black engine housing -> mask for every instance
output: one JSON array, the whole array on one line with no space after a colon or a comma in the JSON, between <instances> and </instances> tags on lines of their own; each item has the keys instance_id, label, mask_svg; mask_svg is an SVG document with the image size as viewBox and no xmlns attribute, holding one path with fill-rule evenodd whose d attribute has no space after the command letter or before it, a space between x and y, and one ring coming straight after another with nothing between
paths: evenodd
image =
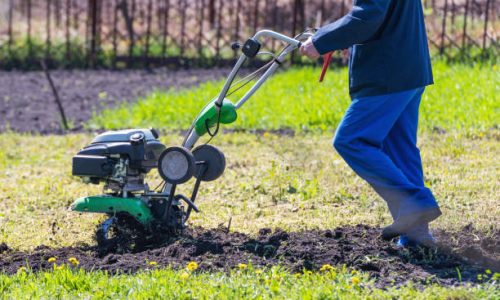
<instances>
[{"instance_id":1,"label":"black engine housing","mask_svg":"<svg viewBox=\"0 0 500 300\"><path fill-rule=\"evenodd\" d=\"M131 130L110 131L99 135L87 146L78 152L73 158L73 166L72 171L73 175L88 178L93 183L98 183L101 181L113 180L124 183L127 176L141 176L148 173L151 169L156 168L158 159L165 147L158 139L158 133L153 129L129 129Z\"/></svg>"}]
</instances>

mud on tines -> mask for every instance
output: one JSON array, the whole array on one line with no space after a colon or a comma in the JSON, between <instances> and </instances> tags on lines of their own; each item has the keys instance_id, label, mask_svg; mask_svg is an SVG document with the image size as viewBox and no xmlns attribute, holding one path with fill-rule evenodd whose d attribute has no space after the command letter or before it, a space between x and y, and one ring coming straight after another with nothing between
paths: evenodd
<instances>
[{"instance_id":1,"label":"mud on tines","mask_svg":"<svg viewBox=\"0 0 500 300\"><path fill-rule=\"evenodd\" d=\"M280 230L261 229L258 235L252 236L235 232L227 233L225 229L208 229L197 228L188 230L182 237L160 241L138 247L134 253L102 253L94 246L53 249L41 245L32 252L22 252L9 249L7 245L0 245L0 271L12 274L27 263L34 272L52 269L52 264L47 262L48 258L55 257L61 262L66 261L71 257L76 257L80 263L79 267L88 270L106 270L111 272L132 273L151 267L147 262L154 261L159 264L155 267L170 266L182 269L190 261L199 262L201 271L227 271L241 263L250 262L258 267L268 267L279 264L292 272L301 272L305 270L317 271L325 264L341 266L345 264L349 268L369 273L375 280L378 287L403 284L409 281L422 285L437 283L448 286L469 283L480 283L479 279L488 269L495 273L500 271L500 233L498 229L486 237L471 226L464 227L461 231L453 233L438 231L436 235L438 239L450 243L440 245L438 250L399 250L391 243L382 241L378 238L380 229L362 225L341 227L331 230L315 230L299 232L288 232ZM459 282L458 269L462 278Z\"/></svg>"}]
</instances>

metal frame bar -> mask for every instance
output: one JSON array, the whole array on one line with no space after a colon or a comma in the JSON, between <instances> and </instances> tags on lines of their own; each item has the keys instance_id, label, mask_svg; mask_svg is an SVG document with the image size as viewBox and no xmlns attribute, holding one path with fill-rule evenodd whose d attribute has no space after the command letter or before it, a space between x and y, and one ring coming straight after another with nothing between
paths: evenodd
<instances>
[{"instance_id":1,"label":"metal frame bar","mask_svg":"<svg viewBox=\"0 0 500 300\"><path fill-rule=\"evenodd\" d=\"M282 34L269 30L261 30L254 35L253 38L259 40L263 38L268 37L282 41L288 44L282 53L278 56L270 67L236 104L235 106L237 110L255 93L270 76L272 76L282 63L283 59L301 45L301 40L307 39L309 37L313 34L305 33L301 34L297 39L291 38ZM243 53L238 59L235 65L228 76L222 89L217 98L217 102L216 109L219 109L224 99L225 98L232 83L247 58ZM184 143L183 147L190 149L195 145L199 138L199 137L194 130L192 130Z\"/></svg>"}]
</instances>

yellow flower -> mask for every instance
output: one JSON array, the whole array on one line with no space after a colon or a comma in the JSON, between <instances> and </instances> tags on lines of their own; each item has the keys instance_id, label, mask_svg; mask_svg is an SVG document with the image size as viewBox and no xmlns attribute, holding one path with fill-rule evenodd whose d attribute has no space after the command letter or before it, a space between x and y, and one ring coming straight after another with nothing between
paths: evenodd
<instances>
[{"instance_id":1,"label":"yellow flower","mask_svg":"<svg viewBox=\"0 0 500 300\"><path fill-rule=\"evenodd\" d=\"M26 267L21 267L17 270L17 274L26 273L27 270Z\"/></svg>"},{"instance_id":2,"label":"yellow flower","mask_svg":"<svg viewBox=\"0 0 500 300\"><path fill-rule=\"evenodd\" d=\"M353 275L357 275L358 273L358 271L356 270L352 270L351 273Z\"/></svg>"},{"instance_id":3,"label":"yellow flower","mask_svg":"<svg viewBox=\"0 0 500 300\"><path fill-rule=\"evenodd\" d=\"M50 263L52 263L56 262L57 259L54 257L50 257L47 261Z\"/></svg>"},{"instance_id":4,"label":"yellow flower","mask_svg":"<svg viewBox=\"0 0 500 300\"><path fill-rule=\"evenodd\" d=\"M295 273L294 276L295 277L297 278L301 276L301 273Z\"/></svg>"},{"instance_id":5,"label":"yellow flower","mask_svg":"<svg viewBox=\"0 0 500 300\"><path fill-rule=\"evenodd\" d=\"M320 271L324 272L329 271L330 271L334 270L334 266L333 268L330 264L324 264L320 269Z\"/></svg>"},{"instance_id":6,"label":"yellow flower","mask_svg":"<svg viewBox=\"0 0 500 300\"><path fill-rule=\"evenodd\" d=\"M274 284L270 286L270 290L275 293L278 293L280 291L280 287L277 283L276 285Z\"/></svg>"},{"instance_id":7,"label":"yellow flower","mask_svg":"<svg viewBox=\"0 0 500 300\"><path fill-rule=\"evenodd\" d=\"M304 275L312 275L313 273L313 272L309 270L305 270L307 271L304 271Z\"/></svg>"},{"instance_id":8,"label":"yellow flower","mask_svg":"<svg viewBox=\"0 0 500 300\"><path fill-rule=\"evenodd\" d=\"M187 266L187 270L189 271L193 271L197 269L199 265L198 264L197 262L193 261L192 261L188 263Z\"/></svg>"},{"instance_id":9,"label":"yellow flower","mask_svg":"<svg viewBox=\"0 0 500 300\"><path fill-rule=\"evenodd\" d=\"M261 269L257 269L256 271L255 269L255 274L258 274L259 275L263 273L263 270Z\"/></svg>"},{"instance_id":10,"label":"yellow flower","mask_svg":"<svg viewBox=\"0 0 500 300\"><path fill-rule=\"evenodd\" d=\"M60 270L62 270L66 267L64 266L66 265L62 264L58 266L56 265L54 265L55 269Z\"/></svg>"},{"instance_id":11,"label":"yellow flower","mask_svg":"<svg viewBox=\"0 0 500 300\"><path fill-rule=\"evenodd\" d=\"M248 265L243 263L239 263L238 266L238 268L242 270L247 268L248 266Z\"/></svg>"},{"instance_id":12,"label":"yellow flower","mask_svg":"<svg viewBox=\"0 0 500 300\"><path fill-rule=\"evenodd\" d=\"M182 274L181 272L180 278L183 280L185 280L190 277L190 274L187 272L183 272Z\"/></svg>"},{"instance_id":13,"label":"yellow flower","mask_svg":"<svg viewBox=\"0 0 500 300\"><path fill-rule=\"evenodd\" d=\"M264 138L268 138L270 135L270 133L266 131L267 132L264 132L263 136Z\"/></svg>"},{"instance_id":14,"label":"yellow flower","mask_svg":"<svg viewBox=\"0 0 500 300\"><path fill-rule=\"evenodd\" d=\"M68 260L73 266L77 266L79 265L79 261L74 257L70 257Z\"/></svg>"},{"instance_id":15,"label":"yellow flower","mask_svg":"<svg viewBox=\"0 0 500 300\"><path fill-rule=\"evenodd\" d=\"M352 280L353 285L357 285L355 286L359 285L360 281L360 278L356 277L352 277L351 282Z\"/></svg>"},{"instance_id":16,"label":"yellow flower","mask_svg":"<svg viewBox=\"0 0 500 300\"><path fill-rule=\"evenodd\" d=\"M151 266L156 266L158 263L155 261L150 261L147 263Z\"/></svg>"}]
</instances>

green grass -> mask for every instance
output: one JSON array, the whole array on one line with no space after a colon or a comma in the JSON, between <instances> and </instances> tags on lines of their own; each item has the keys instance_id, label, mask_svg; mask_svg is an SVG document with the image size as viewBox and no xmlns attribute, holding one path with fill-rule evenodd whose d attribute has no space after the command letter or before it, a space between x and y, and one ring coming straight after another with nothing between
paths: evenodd
<instances>
[{"instance_id":1,"label":"green grass","mask_svg":"<svg viewBox=\"0 0 500 300\"><path fill-rule=\"evenodd\" d=\"M239 120L226 128L249 129L263 129L270 130L284 128L290 128L297 131L313 131L317 132L332 131L339 122L350 101L347 91L347 73L344 68L329 72L323 85L318 83L319 68L299 68L283 72L270 79L239 112ZM436 129L456 132L483 133L497 126L500 118L500 73L496 66L485 66L447 65L437 61L434 65L435 80L436 84L427 89L422 102L420 128L424 131L431 131ZM154 126L165 129L186 129L206 102L218 94L222 81L205 83L196 88L180 90L156 91L133 105L126 104L119 108L107 110L93 118L89 124L89 128L113 128ZM236 102L235 96L229 98Z\"/></svg>"},{"instance_id":2,"label":"green grass","mask_svg":"<svg viewBox=\"0 0 500 300\"><path fill-rule=\"evenodd\" d=\"M232 217L232 230L255 234L262 227L281 228L294 231L318 228L322 229L362 223L379 226L390 223L390 218L385 203L359 178L355 175L331 147L331 135L306 134L295 137L235 133L218 136L213 142L226 154L227 170L218 181L204 183L197 202L202 213L193 215L189 225L213 228ZM0 242L6 242L12 247L28 250L42 244L54 247L69 246L82 243L92 243L92 234L97 223L103 220L103 216L91 214L76 214L66 210L77 197L101 193L101 186L87 185L71 175L71 157L94 137L90 133L61 136L37 136L10 134L0 134L0 143ZM472 223L487 234L492 227L500 224L500 209L495 196L500 189L499 174L500 169L498 139L490 136L472 138L461 135L424 133L419 141L423 158L427 184L434 192L442 207L444 214L433 226L453 231ZM167 145L178 145L182 139L180 135L169 134L160 139ZM158 173L154 171L147 176L151 186L156 186L159 181ZM191 184L181 187L180 193L188 194Z\"/></svg>"},{"instance_id":3,"label":"green grass","mask_svg":"<svg viewBox=\"0 0 500 300\"><path fill-rule=\"evenodd\" d=\"M292 274L279 268L274 268L267 270L255 270L251 266L242 270L235 270L229 273L202 273L164 269L144 271L134 275L118 275L112 276L103 272L86 272L79 270L66 269L34 274L28 271L20 270L17 275L12 276L0 275L0 298L11 299L31 299L35 298L52 299L82 298L89 299L236 299L387 299L499 299L499 291L492 281L476 287L444 288L433 284L422 291L410 285L402 288L391 288L381 290L374 287L374 283L362 274L352 273L343 267L319 273L304 273Z\"/></svg>"}]
</instances>

